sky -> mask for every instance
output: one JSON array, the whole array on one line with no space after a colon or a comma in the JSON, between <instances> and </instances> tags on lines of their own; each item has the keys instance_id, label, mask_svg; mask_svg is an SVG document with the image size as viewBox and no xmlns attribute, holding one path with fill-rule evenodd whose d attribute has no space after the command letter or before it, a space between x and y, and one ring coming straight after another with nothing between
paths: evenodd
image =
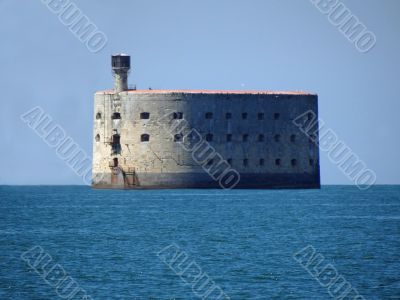
<instances>
[{"instance_id":1,"label":"sky","mask_svg":"<svg viewBox=\"0 0 400 300\"><path fill-rule=\"evenodd\" d=\"M93 95L95 91L112 88L113 82L110 66L110 55L119 52L130 53L132 66L129 82L140 88L169 89L278 90L300 90L319 94L319 118L377 175L377 184L400 184L400 128L398 115L400 108L398 92L400 63L400 0L342 0L343 5L376 37L376 45L369 51L362 54L330 20L310 0L140 0L102 0L70 1L108 38L105 46L97 52L91 52L48 7L44 1L36 0L26 1L0 0L0 79L1 85L0 136L0 184L83 184L82 180L19 116L38 105L90 156L92 152ZM321 184L354 184L352 180L345 176L339 167L330 161L328 153L321 151Z\"/></svg>"}]
</instances>

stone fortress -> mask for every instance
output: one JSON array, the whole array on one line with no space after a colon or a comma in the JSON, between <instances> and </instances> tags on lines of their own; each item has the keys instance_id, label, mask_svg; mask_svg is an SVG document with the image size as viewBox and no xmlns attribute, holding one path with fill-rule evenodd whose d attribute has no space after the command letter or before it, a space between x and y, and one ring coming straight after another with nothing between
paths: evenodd
<instances>
[{"instance_id":1,"label":"stone fortress","mask_svg":"<svg viewBox=\"0 0 400 300\"><path fill-rule=\"evenodd\" d=\"M130 69L130 56L124 54L112 55L112 68L115 80L114 89L96 92L94 102L93 181L92 186L96 188L126 188L130 189L151 188L320 188L319 151L318 146L294 124L293 120L309 110L318 116L318 95L299 92L246 91L168 90L144 90L128 89L128 73Z\"/></svg>"}]
</instances>

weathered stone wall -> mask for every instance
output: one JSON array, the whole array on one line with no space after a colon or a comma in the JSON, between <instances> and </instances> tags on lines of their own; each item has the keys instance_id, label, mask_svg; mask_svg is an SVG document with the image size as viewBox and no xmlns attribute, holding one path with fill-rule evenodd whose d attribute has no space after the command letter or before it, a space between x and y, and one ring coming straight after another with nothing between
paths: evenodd
<instances>
[{"instance_id":1,"label":"weathered stone wall","mask_svg":"<svg viewBox=\"0 0 400 300\"><path fill-rule=\"evenodd\" d=\"M99 92L95 94L93 173L105 175L103 180L94 186L101 187L127 187L126 180L118 170L111 167L114 158L118 158L118 167L122 170L134 170L134 184L129 188L152 187L215 187L219 185L192 159L192 153L185 150L165 128L170 128L179 120L173 120L173 112L182 113L185 120L204 137L208 134L213 134L210 144L225 160L232 159L232 168L238 171L241 177L238 187L252 187L256 188L273 187L319 187L319 166L318 147L309 141L308 137L293 124L292 120L309 109L317 113L317 96L308 94L256 93L218 93L151 91L128 91L117 94L110 92ZM111 154L113 148L110 144L113 134L119 134L121 148L118 154ZM149 142L141 141L141 134L149 134ZM140 113L149 112L149 119L140 119ZM119 112L121 119L112 120L113 112ZM228 133L232 135L231 143L227 141ZM212 117L207 120L206 113L212 113ZM227 113L231 113L231 118L226 118ZM259 119L259 113L263 113L263 118ZM280 165L276 164L276 159L280 159ZM259 140L261 135L265 136L263 140ZM277 134L280 141L275 141ZM265 162L260 165L261 158ZM296 160L294 165L291 160Z\"/></svg>"}]
</instances>

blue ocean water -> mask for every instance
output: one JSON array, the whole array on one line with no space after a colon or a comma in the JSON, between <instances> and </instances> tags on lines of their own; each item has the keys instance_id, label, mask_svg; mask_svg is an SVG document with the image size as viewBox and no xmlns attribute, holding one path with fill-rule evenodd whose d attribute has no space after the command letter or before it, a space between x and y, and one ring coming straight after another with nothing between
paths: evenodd
<instances>
[{"instance_id":1,"label":"blue ocean water","mask_svg":"<svg viewBox=\"0 0 400 300\"><path fill-rule=\"evenodd\" d=\"M231 299L332 299L327 290L293 258L294 254L309 245L325 258L324 265L331 263L339 274L366 299L400 299L400 186L377 186L363 192L352 186L325 186L320 190L172 190L138 191L99 190L78 186L0 186L0 299L58 299L56 288L48 283L21 258L21 254L35 246L40 246L52 259L53 264L57 263L94 299L200 299L193 291L191 282L186 283L157 254L168 246L176 247L193 262Z\"/></svg>"}]
</instances>

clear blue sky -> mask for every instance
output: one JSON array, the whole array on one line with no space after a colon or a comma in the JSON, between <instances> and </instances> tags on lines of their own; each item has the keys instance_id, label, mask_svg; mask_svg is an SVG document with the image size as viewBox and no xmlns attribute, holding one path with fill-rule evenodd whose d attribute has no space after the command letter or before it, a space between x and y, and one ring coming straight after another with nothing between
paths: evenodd
<instances>
[{"instance_id":1,"label":"clear blue sky","mask_svg":"<svg viewBox=\"0 0 400 300\"><path fill-rule=\"evenodd\" d=\"M131 54L133 67L129 83L136 83L139 88L192 89L304 90L319 93L320 116L377 175L377 183L400 183L399 85L400 55L400 0L345 0L341 1L378 37L376 47L366 54L360 54L350 42L307 0L181 0L103 1L95 0L75 1L76 5L109 37L106 47L98 53L90 53L40 0L28 1L0 0L1 37L0 58L1 105L0 114L0 184L82 184L81 179L29 128L18 118L22 113L35 106L39 105L78 142L88 154L92 151L92 121L93 95L95 91L111 87L110 54L121 51ZM352 184L336 166L330 162L325 154L321 152L322 184Z\"/></svg>"}]
</instances>

